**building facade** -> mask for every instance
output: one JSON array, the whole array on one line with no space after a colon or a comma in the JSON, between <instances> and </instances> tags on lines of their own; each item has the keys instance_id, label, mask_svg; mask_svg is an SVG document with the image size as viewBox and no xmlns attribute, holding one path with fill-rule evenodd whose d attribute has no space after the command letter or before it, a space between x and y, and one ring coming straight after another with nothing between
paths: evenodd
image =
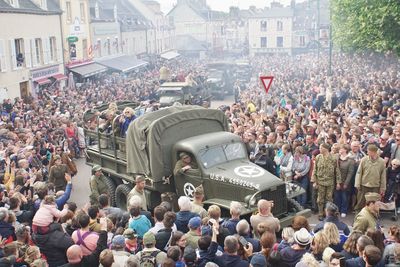
<instances>
[{"instance_id":1,"label":"building facade","mask_svg":"<svg viewBox=\"0 0 400 267\"><path fill-rule=\"evenodd\" d=\"M77 61L84 61L90 59L92 55L91 56L89 48L91 45L90 32L89 0L59 0L59 4L62 11L61 21L64 52L64 60L67 65Z\"/></svg>"},{"instance_id":2,"label":"building facade","mask_svg":"<svg viewBox=\"0 0 400 267\"><path fill-rule=\"evenodd\" d=\"M166 51L174 49L174 42L175 30L174 25L170 23L169 19L161 11L160 5L157 1L149 0L129 0L130 4L148 21L152 23L145 26L149 27L147 31L146 40L147 41L146 48L148 54L160 54Z\"/></svg>"},{"instance_id":3,"label":"building facade","mask_svg":"<svg viewBox=\"0 0 400 267\"><path fill-rule=\"evenodd\" d=\"M293 44L293 31L294 11L292 7L284 7L277 3L273 3L270 8L266 8L256 13L248 19L249 35L249 52L252 57L257 54L280 53L292 54Z\"/></svg>"},{"instance_id":4,"label":"building facade","mask_svg":"<svg viewBox=\"0 0 400 267\"><path fill-rule=\"evenodd\" d=\"M175 34L180 36L185 35L189 35L201 42L206 42L211 49L218 50L218 49L222 50L226 43L225 40L225 24L227 16L225 13L211 10L207 5L205 0L178 0L177 3L168 14L169 19L175 26Z\"/></svg>"},{"instance_id":5,"label":"building facade","mask_svg":"<svg viewBox=\"0 0 400 267\"><path fill-rule=\"evenodd\" d=\"M41 86L48 85L57 85L64 86L66 78L63 67L63 54L60 19L61 11L56 1L50 0L45 1L27 0L22 1L14 0L0 0L0 25L12 25L12 27L3 27L0 31L0 99L20 97L27 97L37 93Z\"/></svg>"},{"instance_id":6,"label":"building facade","mask_svg":"<svg viewBox=\"0 0 400 267\"><path fill-rule=\"evenodd\" d=\"M93 58L99 58L113 56L118 55L123 53L123 49L121 37L120 28L118 21L117 8L117 1L107 1L89 0L90 8L90 32L91 36L92 44L89 49L91 52Z\"/></svg>"}]
</instances>

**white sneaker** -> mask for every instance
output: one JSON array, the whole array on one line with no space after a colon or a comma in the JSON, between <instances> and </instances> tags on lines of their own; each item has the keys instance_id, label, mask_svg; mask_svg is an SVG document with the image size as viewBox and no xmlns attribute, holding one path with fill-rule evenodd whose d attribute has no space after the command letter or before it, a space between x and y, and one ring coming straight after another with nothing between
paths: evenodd
<instances>
[{"instance_id":1,"label":"white sneaker","mask_svg":"<svg viewBox=\"0 0 400 267\"><path fill-rule=\"evenodd\" d=\"M348 215L344 213L341 213L341 217L344 218Z\"/></svg>"}]
</instances>

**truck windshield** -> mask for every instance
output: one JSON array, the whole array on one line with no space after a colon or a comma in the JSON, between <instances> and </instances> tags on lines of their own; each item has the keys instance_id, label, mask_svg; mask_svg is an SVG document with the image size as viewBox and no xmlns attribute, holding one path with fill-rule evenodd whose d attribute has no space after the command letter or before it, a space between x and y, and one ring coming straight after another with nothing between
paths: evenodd
<instances>
[{"instance_id":1,"label":"truck windshield","mask_svg":"<svg viewBox=\"0 0 400 267\"><path fill-rule=\"evenodd\" d=\"M219 164L231 161L237 159L243 159L247 157L246 151L244 149L242 143L233 143L200 150L199 159L204 168L210 168Z\"/></svg>"}]
</instances>

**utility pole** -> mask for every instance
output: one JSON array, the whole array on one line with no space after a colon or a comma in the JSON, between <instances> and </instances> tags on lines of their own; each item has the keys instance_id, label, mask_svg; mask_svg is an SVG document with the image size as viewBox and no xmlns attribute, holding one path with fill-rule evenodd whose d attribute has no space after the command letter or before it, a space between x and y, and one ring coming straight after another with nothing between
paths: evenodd
<instances>
[{"instance_id":1,"label":"utility pole","mask_svg":"<svg viewBox=\"0 0 400 267\"><path fill-rule=\"evenodd\" d=\"M317 31L317 45L318 43L317 49L317 53L318 63L319 65L320 57L320 0L317 0L317 23L316 27Z\"/></svg>"},{"instance_id":2,"label":"utility pole","mask_svg":"<svg viewBox=\"0 0 400 267\"><path fill-rule=\"evenodd\" d=\"M329 36L329 62L328 75L331 76L332 76L332 52L333 48L332 31L332 13L331 2L330 0L329 7L329 15L330 19Z\"/></svg>"}]
</instances>

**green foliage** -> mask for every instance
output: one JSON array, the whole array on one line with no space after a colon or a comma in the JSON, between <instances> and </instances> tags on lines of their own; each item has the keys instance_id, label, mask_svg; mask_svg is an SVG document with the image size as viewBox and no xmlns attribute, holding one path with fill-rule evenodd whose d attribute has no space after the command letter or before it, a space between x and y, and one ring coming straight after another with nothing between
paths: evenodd
<instances>
[{"instance_id":1,"label":"green foliage","mask_svg":"<svg viewBox=\"0 0 400 267\"><path fill-rule=\"evenodd\" d=\"M334 44L345 50L354 50L358 51L367 49L379 52L393 51L400 56L400 0L331 0L332 19L333 27L333 36Z\"/></svg>"}]
</instances>

